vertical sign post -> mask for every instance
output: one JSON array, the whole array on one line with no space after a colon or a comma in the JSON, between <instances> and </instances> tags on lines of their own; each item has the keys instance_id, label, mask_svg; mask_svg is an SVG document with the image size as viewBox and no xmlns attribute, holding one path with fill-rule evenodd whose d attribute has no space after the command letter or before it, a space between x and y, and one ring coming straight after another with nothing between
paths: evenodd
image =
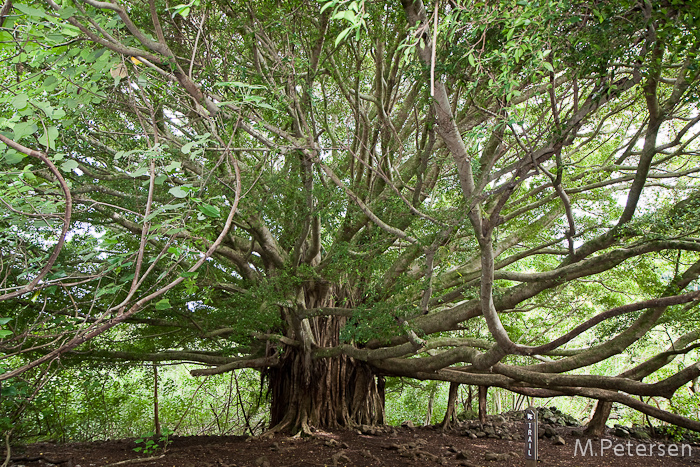
<instances>
[{"instance_id":1,"label":"vertical sign post","mask_svg":"<svg viewBox=\"0 0 700 467\"><path fill-rule=\"evenodd\" d=\"M537 413L533 408L529 408L525 411L526 433L525 432L526 447L525 457L526 463L526 467L536 467L538 458L538 431Z\"/></svg>"}]
</instances>

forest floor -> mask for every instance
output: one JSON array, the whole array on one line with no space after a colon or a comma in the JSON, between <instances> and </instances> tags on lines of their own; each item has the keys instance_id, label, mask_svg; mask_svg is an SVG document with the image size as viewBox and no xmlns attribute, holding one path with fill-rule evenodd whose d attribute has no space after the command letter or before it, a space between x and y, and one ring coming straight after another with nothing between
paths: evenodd
<instances>
[{"instance_id":1,"label":"forest floor","mask_svg":"<svg viewBox=\"0 0 700 467\"><path fill-rule=\"evenodd\" d=\"M133 450L139 446L133 439L71 444L40 443L13 448L10 466L19 467L95 467L116 466L159 467L303 467L455 466L478 467L525 466L524 421L511 421L487 426L462 423L449 430L443 430L438 427L413 427L409 426L365 428L360 430L317 431L310 437L292 438L281 435L266 437L220 437L214 436L172 437L165 451L160 448L149 454L138 453ZM539 466L574 467L601 467L606 466L653 467L700 466L700 443L676 443L663 439L639 440L608 435L598 438L581 438L579 429L563 426L551 426L548 435L539 440Z\"/></svg>"}]
</instances>

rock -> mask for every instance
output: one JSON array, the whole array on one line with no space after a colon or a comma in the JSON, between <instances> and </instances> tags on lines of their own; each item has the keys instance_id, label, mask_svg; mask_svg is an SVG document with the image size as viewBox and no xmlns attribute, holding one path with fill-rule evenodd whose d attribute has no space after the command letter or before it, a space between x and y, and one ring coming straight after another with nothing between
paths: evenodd
<instances>
[{"instance_id":1,"label":"rock","mask_svg":"<svg viewBox=\"0 0 700 467\"><path fill-rule=\"evenodd\" d=\"M582 430L574 430L571 432L571 436L573 437L580 438L584 436L584 431Z\"/></svg>"},{"instance_id":2,"label":"rock","mask_svg":"<svg viewBox=\"0 0 700 467\"><path fill-rule=\"evenodd\" d=\"M565 445L566 443L563 437L559 435L556 435L553 439L553 444L556 445Z\"/></svg>"},{"instance_id":3,"label":"rock","mask_svg":"<svg viewBox=\"0 0 700 467\"><path fill-rule=\"evenodd\" d=\"M506 461L511 457L510 453L504 453L486 452L484 456L484 460L489 461L497 461L501 462Z\"/></svg>"},{"instance_id":4,"label":"rock","mask_svg":"<svg viewBox=\"0 0 700 467\"><path fill-rule=\"evenodd\" d=\"M363 457L372 459L376 461L377 461L378 464L381 464L381 460L375 456L367 449L360 451L360 453Z\"/></svg>"},{"instance_id":5,"label":"rock","mask_svg":"<svg viewBox=\"0 0 700 467\"><path fill-rule=\"evenodd\" d=\"M631 434L634 438L642 440L650 440L651 436L646 432L642 430L635 430L631 432Z\"/></svg>"},{"instance_id":6,"label":"rock","mask_svg":"<svg viewBox=\"0 0 700 467\"><path fill-rule=\"evenodd\" d=\"M493 415L493 422L498 424L502 424L506 422L506 420L503 416L499 415L495 415L494 417Z\"/></svg>"},{"instance_id":7,"label":"rock","mask_svg":"<svg viewBox=\"0 0 700 467\"><path fill-rule=\"evenodd\" d=\"M254 461L256 467L271 467L271 465L269 461L265 456L261 456Z\"/></svg>"},{"instance_id":8,"label":"rock","mask_svg":"<svg viewBox=\"0 0 700 467\"><path fill-rule=\"evenodd\" d=\"M580 426L580 422L573 417L568 415L565 418L565 422L567 426Z\"/></svg>"},{"instance_id":9,"label":"rock","mask_svg":"<svg viewBox=\"0 0 700 467\"><path fill-rule=\"evenodd\" d=\"M401 426L409 428L414 428L415 426L413 422L409 420L405 420L401 425Z\"/></svg>"},{"instance_id":10,"label":"rock","mask_svg":"<svg viewBox=\"0 0 700 467\"><path fill-rule=\"evenodd\" d=\"M422 458L430 460L434 462L438 462L438 456L428 452L421 450L417 450L416 449L415 454L417 458Z\"/></svg>"},{"instance_id":11,"label":"rock","mask_svg":"<svg viewBox=\"0 0 700 467\"><path fill-rule=\"evenodd\" d=\"M456 456L456 460L459 460L468 459L467 455L462 451L459 451Z\"/></svg>"},{"instance_id":12,"label":"rock","mask_svg":"<svg viewBox=\"0 0 700 467\"><path fill-rule=\"evenodd\" d=\"M630 434L628 430L624 427L619 425L616 425L613 432L614 435L620 437L625 438L629 438Z\"/></svg>"},{"instance_id":13,"label":"rock","mask_svg":"<svg viewBox=\"0 0 700 467\"><path fill-rule=\"evenodd\" d=\"M339 463L341 463L345 465L352 463L351 462L350 458L343 452L338 452L332 456L332 459L334 467L338 467Z\"/></svg>"},{"instance_id":14,"label":"rock","mask_svg":"<svg viewBox=\"0 0 700 467\"><path fill-rule=\"evenodd\" d=\"M368 435L376 436L381 434L383 432L377 427L376 427L369 425L362 425L361 424L360 429L361 434Z\"/></svg>"},{"instance_id":15,"label":"rock","mask_svg":"<svg viewBox=\"0 0 700 467\"><path fill-rule=\"evenodd\" d=\"M337 447L339 446L339 442L337 440L333 439L330 439L324 442L324 444L325 446L330 447Z\"/></svg>"},{"instance_id":16,"label":"rock","mask_svg":"<svg viewBox=\"0 0 700 467\"><path fill-rule=\"evenodd\" d=\"M487 436L487 433L483 431L477 431L476 434L477 438L483 438Z\"/></svg>"},{"instance_id":17,"label":"rock","mask_svg":"<svg viewBox=\"0 0 700 467\"><path fill-rule=\"evenodd\" d=\"M551 438L557 435L557 434L553 427L548 425L548 426L545 427L544 433L546 437Z\"/></svg>"}]
</instances>

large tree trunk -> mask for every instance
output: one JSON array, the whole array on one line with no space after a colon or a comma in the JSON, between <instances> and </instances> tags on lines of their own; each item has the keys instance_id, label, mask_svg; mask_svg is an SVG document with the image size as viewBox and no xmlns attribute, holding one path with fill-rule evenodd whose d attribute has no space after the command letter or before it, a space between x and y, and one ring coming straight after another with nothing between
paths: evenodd
<instances>
[{"instance_id":1,"label":"large tree trunk","mask_svg":"<svg viewBox=\"0 0 700 467\"><path fill-rule=\"evenodd\" d=\"M350 427L365 424L383 424L385 420L384 407L384 378L376 376L369 365L346 356L323 359L312 360L302 347L284 346L280 365L267 371L271 402L270 428L275 431L311 432L311 427L322 428ZM332 318L315 318L311 324L318 346L327 346L338 339L339 331L345 319Z\"/></svg>"},{"instance_id":2,"label":"large tree trunk","mask_svg":"<svg viewBox=\"0 0 700 467\"><path fill-rule=\"evenodd\" d=\"M464 407L465 412L472 412L473 410L473 390L471 385L467 386L468 391L468 395L466 403Z\"/></svg>"},{"instance_id":3,"label":"large tree trunk","mask_svg":"<svg viewBox=\"0 0 700 467\"><path fill-rule=\"evenodd\" d=\"M441 425L442 428L449 428L453 422L456 418L456 401L459 387L459 383L451 382L450 385L448 398L447 409Z\"/></svg>"},{"instance_id":4,"label":"large tree trunk","mask_svg":"<svg viewBox=\"0 0 700 467\"><path fill-rule=\"evenodd\" d=\"M612 402L610 401L598 400L594 414L585 431L585 434L589 436L594 436L598 437L603 435L606 427L606 423L610 415L612 407Z\"/></svg>"},{"instance_id":5,"label":"large tree trunk","mask_svg":"<svg viewBox=\"0 0 700 467\"><path fill-rule=\"evenodd\" d=\"M429 398L426 414L423 425L425 426L429 426L431 424L433 412L433 407L435 395L435 391L431 391Z\"/></svg>"},{"instance_id":6,"label":"large tree trunk","mask_svg":"<svg viewBox=\"0 0 700 467\"><path fill-rule=\"evenodd\" d=\"M478 414L480 422L485 423L487 420L487 402L488 386L478 386Z\"/></svg>"}]
</instances>

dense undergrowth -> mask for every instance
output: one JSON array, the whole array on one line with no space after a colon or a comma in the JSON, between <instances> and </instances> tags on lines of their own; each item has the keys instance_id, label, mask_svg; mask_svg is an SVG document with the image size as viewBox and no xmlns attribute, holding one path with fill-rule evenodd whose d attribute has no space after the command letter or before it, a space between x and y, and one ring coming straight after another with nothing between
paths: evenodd
<instances>
[{"instance_id":1,"label":"dense undergrowth","mask_svg":"<svg viewBox=\"0 0 700 467\"><path fill-rule=\"evenodd\" d=\"M155 368L150 364L143 366L116 366L102 369L76 367L66 368L52 375L44 375L43 386L38 392L29 380L2 386L2 416L0 422L4 431L11 429L13 441L23 443L48 440L60 442L88 441L139 437L156 430L155 411ZM158 366L157 412L159 429L181 436L259 434L268 427L269 400L261 384L260 373L253 370L244 370L197 379L188 376L188 365ZM386 417L388 425L398 425L408 420L417 425L441 423L446 410L449 384L434 381L424 382L399 378L386 378ZM553 406L584 422L592 413L595 402L580 398L525 399L502 389L489 388L488 413L499 413L523 408L531 404L540 407ZM476 387L461 386L457 398L457 412L461 419L476 418L477 400ZM700 405L700 395L682 388L673 400L673 409L689 417L698 417L697 409ZM650 422L640 414L625 408L615 406L608 424L646 425ZM661 428L673 436L680 436L683 430L673 427Z\"/></svg>"}]
</instances>

